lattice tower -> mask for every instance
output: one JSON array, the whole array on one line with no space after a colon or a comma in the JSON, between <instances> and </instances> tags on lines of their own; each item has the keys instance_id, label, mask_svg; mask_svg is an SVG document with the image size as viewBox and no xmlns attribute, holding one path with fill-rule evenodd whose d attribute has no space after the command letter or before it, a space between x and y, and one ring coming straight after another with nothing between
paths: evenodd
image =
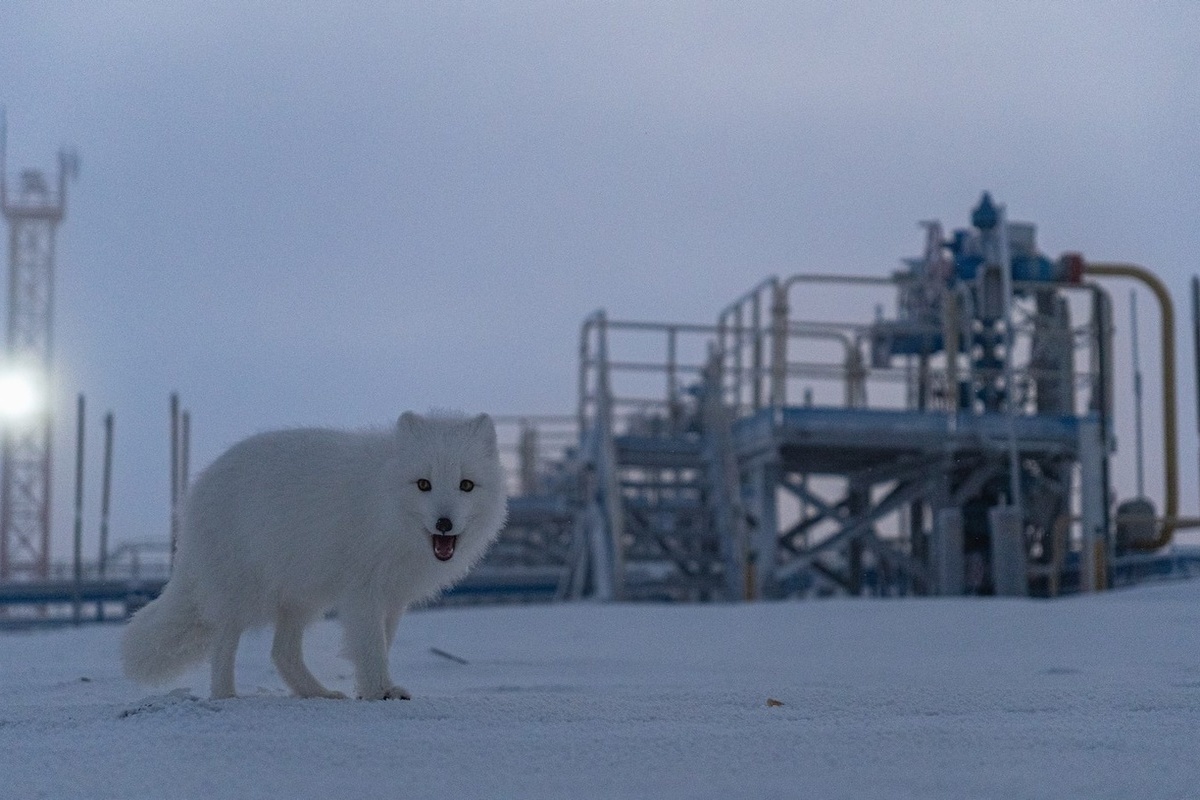
<instances>
[{"instance_id":1,"label":"lattice tower","mask_svg":"<svg viewBox=\"0 0 1200 800\"><path fill-rule=\"evenodd\" d=\"M51 397L51 372L53 352L53 314L56 231L65 214L67 181L78 173L75 154L60 150L56 191L51 188L42 172L35 170L22 171L15 194L10 192L0 156L0 204L9 227L8 249L9 265L5 369L19 372L29 380L39 400L30 415L3 422L0 482L0 580L48 578L50 550L53 415Z\"/></svg>"}]
</instances>

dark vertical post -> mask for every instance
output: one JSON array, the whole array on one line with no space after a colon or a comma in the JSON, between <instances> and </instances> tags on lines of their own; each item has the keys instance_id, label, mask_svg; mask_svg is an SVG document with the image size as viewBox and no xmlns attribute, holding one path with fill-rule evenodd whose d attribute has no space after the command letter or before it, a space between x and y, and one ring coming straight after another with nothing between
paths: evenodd
<instances>
[{"instance_id":1,"label":"dark vertical post","mask_svg":"<svg viewBox=\"0 0 1200 800\"><path fill-rule=\"evenodd\" d=\"M179 490L179 441L180 415L179 394L173 392L170 396L170 541L170 563L172 567L176 548L178 528L177 510Z\"/></svg>"},{"instance_id":2,"label":"dark vertical post","mask_svg":"<svg viewBox=\"0 0 1200 800\"><path fill-rule=\"evenodd\" d=\"M853 596L860 596L863 591L863 568L864 544L861 536L853 539L848 546L847 590ZM847 490L847 510L852 515L864 512L871 505L870 486L850 485Z\"/></svg>"},{"instance_id":3,"label":"dark vertical post","mask_svg":"<svg viewBox=\"0 0 1200 800\"><path fill-rule=\"evenodd\" d=\"M752 342L753 346L752 357L753 383L752 396L753 410L758 411L762 406L763 362L763 343L761 291L756 290L752 300L751 323L754 330Z\"/></svg>"},{"instance_id":4,"label":"dark vertical post","mask_svg":"<svg viewBox=\"0 0 1200 800\"><path fill-rule=\"evenodd\" d=\"M185 409L181 413L181 432L178 501L182 503L186 495L190 480L190 412Z\"/></svg>"},{"instance_id":5,"label":"dark vertical post","mask_svg":"<svg viewBox=\"0 0 1200 800\"><path fill-rule=\"evenodd\" d=\"M85 417L85 397L81 392L77 399L77 443L76 456L73 565L74 569L73 606L73 622L79 624L82 618L82 520L83 498Z\"/></svg>"},{"instance_id":6,"label":"dark vertical post","mask_svg":"<svg viewBox=\"0 0 1200 800\"><path fill-rule=\"evenodd\" d=\"M1200 432L1200 276L1193 276L1191 284L1192 304L1193 338L1194 360L1196 379L1197 428Z\"/></svg>"},{"instance_id":7,"label":"dark vertical post","mask_svg":"<svg viewBox=\"0 0 1200 800\"><path fill-rule=\"evenodd\" d=\"M734 345L733 360L728 369L732 371L732 386L733 390L730 403L734 414L740 414L742 407L742 402L744 371L744 356L745 344L744 331L745 325L743 309L743 304L738 304L734 312ZM722 364L722 369L717 373L721 378L721 382L717 387L717 398L721 403L725 402L727 371Z\"/></svg>"},{"instance_id":8,"label":"dark vertical post","mask_svg":"<svg viewBox=\"0 0 1200 800\"><path fill-rule=\"evenodd\" d=\"M104 419L105 430L102 481L101 512L98 571L98 577L103 580L106 576L109 532L109 520L111 489L112 456L114 425L114 414L109 410ZM104 621L104 600L97 600L97 621Z\"/></svg>"},{"instance_id":9,"label":"dark vertical post","mask_svg":"<svg viewBox=\"0 0 1200 800\"><path fill-rule=\"evenodd\" d=\"M102 483L100 539L99 558L99 574L102 579L106 575L108 551L110 502L111 491L112 456L114 431L114 415L110 410L104 418L105 430Z\"/></svg>"},{"instance_id":10,"label":"dark vertical post","mask_svg":"<svg viewBox=\"0 0 1200 800\"><path fill-rule=\"evenodd\" d=\"M677 395L677 330L674 326L667 328L667 403L668 415L672 433L676 433L676 425L680 417L679 399Z\"/></svg>"},{"instance_id":11,"label":"dark vertical post","mask_svg":"<svg viewBox=\"0 0 1200 800\"><path fill-rule=\"evenodd\" d=\"M1130 302L1130 321L1135 419L1135 466L1137 498L1145 497L1144 466L1143 411L1143 391L1138 330L1137 296L1135 290L1129 292Z\"/></svg>"}]
</instances>

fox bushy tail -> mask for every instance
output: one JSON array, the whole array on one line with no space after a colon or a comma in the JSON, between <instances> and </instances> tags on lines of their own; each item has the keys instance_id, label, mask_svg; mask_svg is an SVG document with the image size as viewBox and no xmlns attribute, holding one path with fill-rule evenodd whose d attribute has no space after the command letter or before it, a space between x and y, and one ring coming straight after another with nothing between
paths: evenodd
<instances>
[{"instance_id":1,"label":"fox bushy tail","mask_svg":"<svg viewBox=\"0 0 1200 800\"><path fill-rule=\"evenodd\" d=\"M154 684L167 681L204 659L210 652L213 636L212 628L201 618L189 590L185 586L169 584L160 596L135 614L124 632L121 649L125 675L139 683Z\"/></svg>"}]
</instances>

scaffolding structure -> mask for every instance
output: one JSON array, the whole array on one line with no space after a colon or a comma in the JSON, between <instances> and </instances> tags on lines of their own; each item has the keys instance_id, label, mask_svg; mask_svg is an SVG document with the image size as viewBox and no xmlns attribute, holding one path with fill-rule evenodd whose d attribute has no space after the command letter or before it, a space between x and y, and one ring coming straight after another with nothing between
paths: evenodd
<instances>
[{"instance_id":1,"label":"scaffolding structure","mask_svg":"<svg viewBox=\"0 0 1200 800\"><path fill-rule=\"evenodd\" d=\"M72 151L59 151L57 180L52 185L41 170L22 170L14 191L7 181L4 134L0 129L0 207L9 227L8 248L9 272L4 376L30 395L29 411L3 420L0 473L0 581L48 578L49 572L51 509L53 415L50 397L53 339L55 235L65 215L67 182L77 175L78 162Z\"/></svg>"},{"instance_id":2,"label":"scaffolding structure","mask_svg":"<svg viewBox=\"0 0 1200 800\"><path fill-rule=\"evenodd\" d=\"M1133 267L1091 264L1075 253L1052 260L1038 251L1034 225L1010 221L986 193L971 215L971 225L947 236L938 222L925 223L924 253L890 276L808 274L768 278L722 310L712 325L617 321L598 311L583 322L580 341L578 439L556 457L521 463L522 474L556 476L540 483L532 477L513 495L514 527L526 541L558 531L562 582L555 596L640 600L726 600L851 594L982 594L1054 596L1065 591L1092 591L1145 574L1178 521L1174 427L1173 314L1165 288L1147 272ZM1143 279L1158 297L1163 325L1166 500L1163 519L1144 496L1116 504L1108 473L1114 438L1111 298L1094 276ZM836 288L878 304L872 321L842 322L800 316L820 289ZM881 310L890 296L895 312Z\"/></svg>"}]
</instances>

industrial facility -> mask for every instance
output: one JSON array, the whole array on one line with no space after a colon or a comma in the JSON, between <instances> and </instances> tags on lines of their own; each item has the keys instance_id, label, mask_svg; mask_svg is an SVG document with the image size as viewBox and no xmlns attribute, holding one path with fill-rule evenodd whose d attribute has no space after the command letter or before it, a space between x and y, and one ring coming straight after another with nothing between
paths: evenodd
<instances>
[{"instance_id":1,"label":"industrial facility","mask_svg":"<svg viewBox=\"0 0 1200 800\"><path fill-rule=\"evenodd\" d=\"M1200 555L1170 547L1175 529L1197 523L1179 516L1174 307L1164 284L1145 268L1040 252L1034 224L1008 220L1006 209L985 192L959 229L925 221L922 251L892 274L800 274L767 277L702 321L626 321L599 310L581 322L575 411L558 417L503 417L511 473L509 524L482 566L444 602L559 600L728 601L849 595L993 595L1050 597L1150 579L1200 574ZM81 560L77 509L75 561L69 573L52 571L50 561L51 405L30 399L48 388L52 352L54 241L77 159L63 150L55 180L27 170L12 188L0 162L0 196L9 230L7 341L3 392L3 471L0 480L0 614L52 619L54 608L70 608L73 621L124 614L158 592L168 575L130 548L109 554L105 535L97 564ZM1159 302L1164 483L1161 509L1139 486L1136 497L1116 497L1110 476L1114 439L1112 278L1138 281ZM171 497L177 504L187 484L187 417L172 398ZM860 320L826 319L820 298L862 294ZM1139 390L1137 450L1141 476L1141 410Z\"/></svg>"},{"instance_id":2,"label":"industrial facility","mask_svg":"<svg viewBox=\"0 0 1200 800\"><path fill-rule=\"evenodd\" d=\"M599 311L584 321L580 335L578 412L574 418L522 422L514 450L517 463L510 525L488 560L497 574L542 570L543 586L559 597L695 601L847 595L997 595L1045 597L1200 571L1196 554L1167 549L1177 528L1196 524L1179 516L1174 311L1168 291L1150 271L1134 265L1093 262L1074 252L1053 259L1039 251L1034 224L1008 221L1005 209L985 193L963 227L948 233L939 222L924 222L924 251L892 275L800 274L767 278L719 311L709 324L618 321ZM1111 487L1110 459L1114 452L1112 299L1106 284L1110 278L1130 279L1148 287L1160 305L1164 508L1142 494L1120 499ZM797 312L800 302L834 290L892 294L894 310L860 321L813 320ZM557 450L537 447L544 430L554 434ZM1138 457L1141 476L1141 414L1139 386Z\"/></svg>"}]
</instances>

